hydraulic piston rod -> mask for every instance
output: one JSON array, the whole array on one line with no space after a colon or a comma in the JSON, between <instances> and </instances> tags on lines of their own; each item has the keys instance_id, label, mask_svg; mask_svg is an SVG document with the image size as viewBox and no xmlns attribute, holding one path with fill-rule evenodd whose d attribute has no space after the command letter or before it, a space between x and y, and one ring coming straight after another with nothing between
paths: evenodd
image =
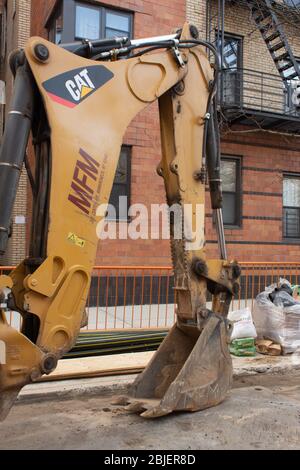
<instances>
[{"instance_id":1,"label":"hydraulic piston rod","mask_svg":"<svg viewBox=\"0 0 300 470\"><path fill-rule=\"evenodd\" d=\"M14 57L13 60L16 70L14 90L0 152L0 251L0 255L4 253L9 236L11 221L11 215L16 195L19 179L23 164L30 131L33 111L33 91L32 76L23 52L19 51Z\"/></svg>"}]
</instances>

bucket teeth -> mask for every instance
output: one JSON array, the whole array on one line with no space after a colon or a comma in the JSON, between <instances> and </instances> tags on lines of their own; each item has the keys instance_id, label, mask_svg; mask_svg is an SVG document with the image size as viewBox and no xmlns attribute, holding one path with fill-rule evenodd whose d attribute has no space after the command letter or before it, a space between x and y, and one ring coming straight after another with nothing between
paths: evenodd
<instances>
[{"instance_id":1,"label":"bucket teeth","mask_svg":"<svg viewBox=\"0 0 300 470\"><path fill-rule=\"evenodd\" d=\"M22 387L18 387L2 392L0 396L0 422L5 420L9 413L12 407L15 402L20 391ZM0 373L1 375L1 370Z\"/></svg>"},{"instance_id":2,"label":"bucket teeth","mask_svg":"<svg viewBox=\"0 0 300 470\"><path fill-rule=\"evenodd\" d=\"M224 400L231 385L232 377L232 362L228 347L228 329L227 320L210 312L202 332L193 328L192 332L184 331L175 325L166 338L143 373L138 376L133 385L129 395L135 399L126 409L131 412L135 412L146 418L154 418L166 415L176 411L197 411L217 405Z\"/></svg>"}]
</instances>

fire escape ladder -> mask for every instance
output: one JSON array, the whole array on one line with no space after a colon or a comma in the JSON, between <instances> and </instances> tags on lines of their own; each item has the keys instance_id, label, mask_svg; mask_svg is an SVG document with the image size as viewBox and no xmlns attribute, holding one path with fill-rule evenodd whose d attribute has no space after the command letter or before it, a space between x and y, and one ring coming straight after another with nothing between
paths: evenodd
<instances>
[{"instance_id":1,"label":"fire escape ladder","mask_svg":"<svg viewBox=\"0 0 300 470\"><path fill-rule=\"evenodd\" d=\"M272 57L274 63L281 77L286 88L289 87L290 80L295 79L295 78L300 80L300 68L290 46L283 27L282 24L272 6L274 2L271 0L246 0L252 14L252 17Z\"/></svg>"}]
</instances>

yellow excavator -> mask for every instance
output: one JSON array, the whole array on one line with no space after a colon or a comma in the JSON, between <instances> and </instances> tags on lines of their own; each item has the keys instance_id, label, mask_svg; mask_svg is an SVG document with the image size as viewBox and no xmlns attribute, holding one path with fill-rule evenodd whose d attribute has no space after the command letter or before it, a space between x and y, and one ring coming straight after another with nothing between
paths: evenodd
<instances>
[{"instance_id":1,"label":"yellow excavator","mask_svg":"<svg viewBox=\"0 0 300 470\"><path fill-rule=\"evenodd\" d=\"M13 96L0 152L0 254L4 254L10 233L11 216L21 170L25 164L32 191L33 205L29 256L8 276L0 275L1 308L0 313L0 419L5 418L22 387L53 371L61 357L72 348L85 319L85 309L98 242L99 225L105 221L105 213L99 213L99 207L108 204L124 133L134 116L158 99L160 117L162 158L156 171L164 180L168 205L179 204L184 220L180 229L181 237L175 237L178 221L170 216L170 236L177 308L177 320L144 372L136 379L129 394L130 406L146 418L154 418L179 410L196 411L216 405L226 397L232 378L232 363L228 348L231 326L226 318L232 297L239 287L240 270L236 261L227 261L222 215L219 138L216 97L220 66L217 52L212 45L200 39L196 27L186 23L183 28L167 36L134 40L124 37L80 42L58 46L38 37L31 38L24 49L12 53L10 63L15 79ZM207 260L205 253L205 188L208 181L221 259ZM8 325L5 313L7 309L19 312L22 318L21 332ZM191 229L198 218L197 241L190 246ZM34 161L28 158L26 151L31 134L34 151ZM211 51L215 58L213 67L208 60L206 50ZM208 297L212 302L212 309L207 308ZM193 208L185 215L185 205Z\"/></svg>"}]
</instances>

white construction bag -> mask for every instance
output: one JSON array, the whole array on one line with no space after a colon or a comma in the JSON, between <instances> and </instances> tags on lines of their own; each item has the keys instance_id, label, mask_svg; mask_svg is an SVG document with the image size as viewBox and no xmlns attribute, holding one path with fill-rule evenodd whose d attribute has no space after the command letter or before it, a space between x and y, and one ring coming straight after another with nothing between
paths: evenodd
<instances>
[{"instance_id":1,"label":"white construction bag","mask_svg":"<svg viewBox=\"0 0 300 470\"><path fill-rule=\"evenodd\" d=\"M228 320L233 321L233 329L231 337L231 342L235 339L248 338L256 338L257 336L256 330L253 322L250 308L248 307L242 309L234 311L229 312L228 316Z\"/></svg>"}]
</instances>

